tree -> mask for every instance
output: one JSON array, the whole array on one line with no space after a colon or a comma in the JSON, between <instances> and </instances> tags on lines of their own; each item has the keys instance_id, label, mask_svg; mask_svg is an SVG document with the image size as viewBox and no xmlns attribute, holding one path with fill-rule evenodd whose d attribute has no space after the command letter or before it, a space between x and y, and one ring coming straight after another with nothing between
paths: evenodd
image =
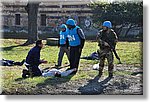
<instances>
[{"instance_id":1,"label":"tree","mask_svg":"<svg viewBox=\"0 0 150 102\"><path fill-rule=\"evenodd\" d=\"M93 22L95 23L99 23L99 24L105 21L106 20L110 20L113 24L114 25L118 25L126 23L139 24L143 23L142 22L143 16L143 2L114 2L110 3L106 2L96 2L90 5L90 6L93 12Z\"/></svg>"},{"instance_id":2,"label":"tree","mask_svg":"<svg viewBox=\"0 0 150 102\"><path fill-rule=\"evenodd\" d=\"M27 6L25 8L26 12L27 10L28 16L28 39L24 44L24 45L28 45L34 43L38 38L39 40L38 36L38 32L37 34L38 29L37 22L38 11L39 5L41 3L37 2L28 2Z\"/></svg>"}]
</instances>

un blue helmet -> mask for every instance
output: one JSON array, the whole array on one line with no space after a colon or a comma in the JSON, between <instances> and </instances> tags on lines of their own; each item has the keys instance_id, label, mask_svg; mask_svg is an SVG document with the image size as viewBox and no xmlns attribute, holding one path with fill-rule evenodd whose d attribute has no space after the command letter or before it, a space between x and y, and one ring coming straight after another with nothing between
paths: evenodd
<instances>
[{"instance_id":1,"label":"un blue helmet","mask_svg":"<svg viewBox=\"0 0 150 102\"><path fill-rule=\"evenodd\" d=\"M70 25L75 26L76 24L75 20L71 19L68 19L66 23L68 25Z\"/></svg>"},{"instance_id":2,"label":"un blue helmet","mask_svg":"<svg viewBox=\"0 0 150 102\"><path fill-rule=\"evenodd\" d=\"M64 24L63 24L59 27L62 28L66 28L68 27Z\"/></svg>"},{"instance_id":3,"label":"un blue helmet","mask_svg":"<svg viewBox=\"0 0 150 102\"><path fill-rule=\"evenodd\" d=\"M103 25L101 25L109 28L112 28L112 23L110 21L107 21L103 22Z\"/></svg>"}]
</instances>

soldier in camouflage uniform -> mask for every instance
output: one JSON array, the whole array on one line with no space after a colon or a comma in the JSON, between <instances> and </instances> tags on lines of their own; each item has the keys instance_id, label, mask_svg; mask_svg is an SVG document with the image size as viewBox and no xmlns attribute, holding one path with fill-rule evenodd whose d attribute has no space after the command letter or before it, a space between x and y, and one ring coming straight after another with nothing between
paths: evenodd
<instances>
[{"instance_id":1,"label":"soldier in camouflage uniform","mask_svg":"<svg viewBox=\"0 0 150 102\"><path fill-rule=\"evenodd\" d=\"M100 30L97 36L98 46L100 47L98 51L100 60L99 65L99 76L101 76L103 72L104 65L105 59L106 58L108 62L108 69L109 77L112 77L113 75L113 70L114 66L113 62L114 60L113 53L112 49L115 48L116 43L118 39L116 33L115 34L114 30L110 29L112 28L112 25L110 21L105 21L102 26L103 28L104 29Z\"/></svg>"}]
</instances>

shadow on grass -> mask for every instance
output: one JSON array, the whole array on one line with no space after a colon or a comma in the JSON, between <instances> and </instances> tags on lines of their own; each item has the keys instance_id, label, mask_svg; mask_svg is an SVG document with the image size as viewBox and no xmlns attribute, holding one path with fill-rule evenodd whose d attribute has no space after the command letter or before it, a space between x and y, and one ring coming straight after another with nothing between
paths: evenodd
<instances>
[{"instance_id":1,"label":"shadow on grass","mask_svg":"<svg viewBox=\"0 0 150 102\"><path fill-rule=\"evenodd\" d=\"M46 87L47 85L56 86L60 84L68 82L74 75L70 75L66 77L53 77L47 78L43 83L39 83L35 86L40 87Z\"/></svg>"},{"instance_id":2,"label":"shadow on grass","mask_svg":"<svg viewBox=\"0 0 150 102\"><path fill-rule=\"evenodd\" d=\"M99 82L100 77L98 76L97 76L93 79L89 80L87 84L83 86L78 89L79 91L79 93L80 91L82 95L95 95L103 93L104 88L108 87L106 86L108 85L104 85L109 81L110 81L112 77L108 77L102 81Z\"/></svg>"},{"instance_id":3,"label":"shadow on grass","mask_svg":"<svg viewBox=\"0 0 150 102\"><path fill-rule=\"evenodd\" d=\"M23 46L22 43L21 45L17 45L5 47L0 47L1 50L4 51L9 51L16 47Z\"/></svg>"},{"instance_id":4,"label":"shadow on grass","mask_svg":"<svg viewBox=\"0 0 150 102\"><path fill-rule=\"evenodd\" d=\"M139 74L143 75L143 72L141 71L137 72L133 72L131 75L135 76Z\"/></svg>"},{"instance_id":5,"label":"shadow on grass","mask_svg":"<svg viewBox=\"0 0 150 102\"><path fill-rule=\"evenodd\" d=\"M19 78L15 79L15 81L21 81L27 79L25 78Z\"/></svg>"}]
</instances>

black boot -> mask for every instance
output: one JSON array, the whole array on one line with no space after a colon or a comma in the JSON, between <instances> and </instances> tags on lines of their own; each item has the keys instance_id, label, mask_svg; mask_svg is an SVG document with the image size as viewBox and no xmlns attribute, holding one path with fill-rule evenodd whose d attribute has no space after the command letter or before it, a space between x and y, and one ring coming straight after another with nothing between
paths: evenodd
<instances>
[{"instance_id":1,"label":"black boot","mask_svg":"<svg viewBox=\"0 0 150 102\"><path fill-rule=\"evenodd\" d=\"M26 74L27 72L27 70L25 69L23 69L22 74L22 78L27 78Z\"/></svg>"},{"instance_id":2,"label":"black boot","mask_svg":"<svg viewBox=\"0 0 150 102\"><path fill-rule=\"evenodd\" d=\"M25 69L23 69L22 74L22 78L28 78L29 76L29 71Z\"/></svg>"},{"instance_id":3,"label":"black boot","mask_svg":"<svg viewBox=\"0 0 150 102\"><path fill-rule=\"evenodd\" d=\"M101 77L103 73L104 64L99 64L99 72L98 76Z\"/></svg>"},{"instance_id":4,"label":"black boot","mask_svg":"<svg viewBox=\"0 0 150 102\"><path fill-rule=\"evenodd\" d=\"M109 71L109 77L113 77L113 73L112 72L110 73Z\"/></svg>"},{"instance_id":5,"label":"black boot","mask_svg":"<svg viewBox=\"0 0 150 102\"><path fill-rule=\"evenodd\" d=\"M20 67L21 66L24 64L25 60L24 58L20 63Z\"/></svg>"},{"instance_id":6,"label":"black boot","mask_svg":"<svg viewBox=\"0 0 150 102\"><path fill-rule=\"evenodd\" d=\"M113 77L113 73L114 65L113 64L109 64L108 69L109 77Z\"/></svg>"},{"instance_id":7,"label":"black boot","mask_svg":"<svg viewBox=\"0 0 150 102\"><path fill-rule=\"evenodd\" d=\"M99 72L98 76L101 77L103 73L102 70L99 70Z\"/></svg>"}]
</instances>

